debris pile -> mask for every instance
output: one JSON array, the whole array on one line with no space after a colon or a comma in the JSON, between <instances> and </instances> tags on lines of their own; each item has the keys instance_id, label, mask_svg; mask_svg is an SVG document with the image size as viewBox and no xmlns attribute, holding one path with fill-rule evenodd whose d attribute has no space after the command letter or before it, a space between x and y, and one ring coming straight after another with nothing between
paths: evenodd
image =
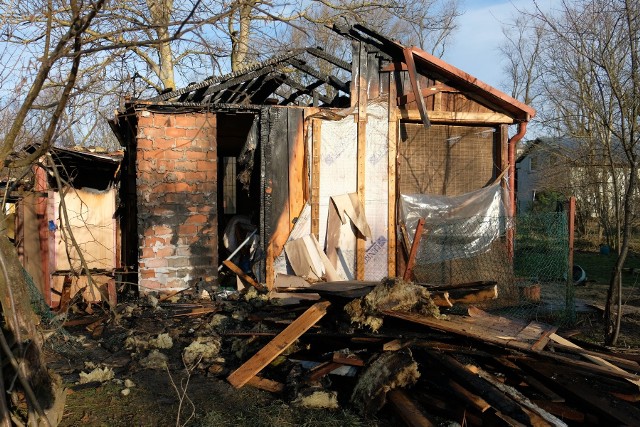
<instances>
[{"instance_id":1,"label":"debris pile","mask_svg":"<svg viewBox=\"0 0 640 427\"><path fill-rule=\"evenodd\" d=\"M343 282L341 291L337 284L323 283L309 287L309 292L318 292L319 302L300 299L297 304L283 307L262 298L241 298L204 302L158 302L155 307L122 307L118 322L103 321L102 335L94 339L111 352L113 360L129 359L116 370L116 377L128 377L131 371L146 369L178 370L186 368L195 374L224 379L235 388L253 387L265 390L294 406L329 409L338 408L350 409L366 417L401 420L410 425L426 425L450 421L472 425L531 425L634 424L640 417L640 357L610 353L602 348L579 346L559 335L556 328L539 322L524 322L494 315L470 306L467 315L442 314L431 296L434 292L410 282L386 279L381 283ZM125 383L123 393L129 393L133 385ZM99 373L109 372L106 366Z\"/></svg>"}]
</instances>

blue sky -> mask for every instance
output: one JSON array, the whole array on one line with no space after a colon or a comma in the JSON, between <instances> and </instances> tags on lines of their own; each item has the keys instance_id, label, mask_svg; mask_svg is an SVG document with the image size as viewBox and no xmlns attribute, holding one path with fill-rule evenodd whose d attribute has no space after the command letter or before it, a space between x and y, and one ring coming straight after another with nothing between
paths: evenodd
<instances>
[{"instance_id":1,"label":"blue sky","mask_svg":"<svg viewBox=\"0 0 640 427\"><path fill-rule=\"evenodd\" d=\"M464 12L458 21L459 25L453 40L447 48L443 57L444 60L487 83L508 93L510 89L504 83L501 60L498 49L503 40L502 27L513 22L518 9L527 9L533 6L533 0L463 0L462 8ZM538 0L538 4L544 8L548 8L550 4L557 3L557 0Z\"/></svg>"}]
</instances>

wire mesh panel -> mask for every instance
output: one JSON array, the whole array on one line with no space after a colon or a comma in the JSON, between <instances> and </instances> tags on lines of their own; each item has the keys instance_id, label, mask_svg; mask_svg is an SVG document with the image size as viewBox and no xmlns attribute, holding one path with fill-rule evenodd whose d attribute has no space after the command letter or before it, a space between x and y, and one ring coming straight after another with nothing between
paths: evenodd
<instances>
[{"instance_id":1,"label":"wire mesh panel","mask_svg":"<svg viewBox=\"0 0 640 427\"><path fill-rule=\"evenodd\" d=\"M568 230L566 213L560 212L530 214L516 217L515 225L514 254L511 258L506 231L510 224L507 217L483 216L456 219L433 225L426 224L417 255L414 275L417 282L430 284L457 285L479 282L495 282L498 286L498 298L477 304L488 310L495 310L512 317L543 320L550 323L563 324L570 322L574 317L573 282L567 281L568 261ZM482 250L469 251L471 243ZM459 311L467 307L457 307ZM501 230L497 235L494 230Z\"/></svg>"}]
</instances>

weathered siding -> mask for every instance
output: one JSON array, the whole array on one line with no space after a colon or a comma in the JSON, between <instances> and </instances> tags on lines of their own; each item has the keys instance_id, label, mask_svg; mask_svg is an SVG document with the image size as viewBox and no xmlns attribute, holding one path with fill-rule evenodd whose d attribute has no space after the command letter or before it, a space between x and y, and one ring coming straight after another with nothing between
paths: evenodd
<instances>
[{"instance_id":1,"label":"weathered siding","mask_svg":"<svg viewBox=\"0 0 640 427\"><path fill-rule=\"evenodd\" d=\"M217 279L217 179L216 116L211 113L198 113L166 114L143 111L138 114L137 153L137 181L138 230L140 246L138 278L141 292L182 289L203 280L209 282Z\"/></svg>"}]
</instances>

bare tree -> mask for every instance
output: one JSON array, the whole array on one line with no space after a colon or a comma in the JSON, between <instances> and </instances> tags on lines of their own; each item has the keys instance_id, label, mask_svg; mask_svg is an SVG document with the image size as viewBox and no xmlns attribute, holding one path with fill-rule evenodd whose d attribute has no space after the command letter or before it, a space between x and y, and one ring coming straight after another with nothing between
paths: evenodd
<instances>
[{"instance_id":1,"label":"bare tree","mask_svg":"<svg viewBox=\"0 0 640 427\"><path fill-rule=\"evenodd\" d=\"M622 306L621 270L628 253L633 222L637 214L639 136L640 88L640 3L629 0L563 0L554 12L546 12L538 7L528 17L534 36L529 46L514 42L505 52L510 64L509 68L514 84L514 94L522 97L532 96L527 88L532 81L539 80L542 90L539 98L531 97L531 102L541 107L544 123L557 134L565 135L582 142L581 150L588 164L595 168L590 170L593 186L592 191L594 198L601 207L601 217L606 217L609 205L613 214L614 241L619 254L612 272L607 297L605 315L605 342L613 346L618 340ZM526 64L524 74L516 63Z\"/></svg>"}]
</instances>

